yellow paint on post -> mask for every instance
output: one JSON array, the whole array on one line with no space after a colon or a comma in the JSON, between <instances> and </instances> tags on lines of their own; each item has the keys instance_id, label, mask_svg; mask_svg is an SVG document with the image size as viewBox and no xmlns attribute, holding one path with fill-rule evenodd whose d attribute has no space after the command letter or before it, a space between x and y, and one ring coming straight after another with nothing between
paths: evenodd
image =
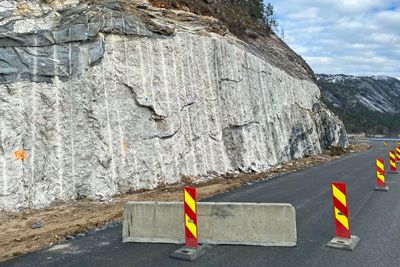
<instances>
[{"instance_id":1,"label":"yellow paint on post","mask_svg":"<svg viewBox=\"0 0 400 267\"><path fill-rule=\"evenodd\" d=\"M377 178L380 179L384 184L385 182L385 178L383 174L381 174L378 170L377 173Z\"/></svg>"},{"instance_id":2,"label":"yellow paint on post","mask_svg":"<svg viewBox=\"0 0 400 267\"><path fill-rule=\"evenodd\" d=\"M186 204L191 208L194 213L196 213L196 204L194 200L186 190L184 190L184 199Z\"/></svg>"},{"instance_id":3,"label":"yellow paint on post","mask_svg":"<svg viewBox=\"0 0 400 267\"><path fill-rule=\"evenodd\" d=\"M346 208L347 206L346 196L334 185L332 185L333 194L335 198L339 200Z\"/></svg>"},{"instance_id":4,"label":"yellow paint on post","mask_svg":"<svg viewBox=\"0 0 400 267\"><path fill-rule=\"evenodd\" d=\"M376 162L378 168L384 171L384 164L382 164L382 162L378 160Z\"/></svg>"},{"instance_id":5,"label":"yellow paint on post","mask_svg":"<svg viewBox=\"0 0 400 267\"><path fill-rule=\"evenodd\" d=\"M188 216L188 215L185 214L185 225L196 239L197 237L197 228L195 224L190 219Z\"/></svg>"},{"instance_id":6,"label":"yellow paint on post","mask_svg":"<svg viewBox=\"0 0 400 267\"><path fill-rule=\"evenodd\" d=\"M344 215L341 215L339 210L335 207L334 210L335 208L335 217L348 231L349 229L349 222L347 216L343 214Z\"/></svg>"}]
</instances>

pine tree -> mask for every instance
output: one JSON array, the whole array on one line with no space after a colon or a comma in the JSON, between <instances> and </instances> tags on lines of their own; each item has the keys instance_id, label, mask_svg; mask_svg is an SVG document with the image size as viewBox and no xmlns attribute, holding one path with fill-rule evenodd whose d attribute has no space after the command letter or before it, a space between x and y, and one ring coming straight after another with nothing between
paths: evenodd
<instances>
[{"instance_id":1,"label":"pine tree","mask_svg":"<svg viewBox=\"0 0 400 267\"><path fill-rule=\"evenodd\" d=\"M279 24L277 20L275 11L273 6L271 3L267 3L269 4L265 7L264 8L264 15L263 17L265 25L272 31L275 32L277 32Z\"/></svg>"}]
</instances>

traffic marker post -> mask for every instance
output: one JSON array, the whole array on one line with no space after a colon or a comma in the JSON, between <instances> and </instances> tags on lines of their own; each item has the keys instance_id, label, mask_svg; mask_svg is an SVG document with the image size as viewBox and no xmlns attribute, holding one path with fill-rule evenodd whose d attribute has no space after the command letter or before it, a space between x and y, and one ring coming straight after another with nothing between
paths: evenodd
<instances>
[{"instance_id":1,"label":"traffic marker post","mask_svg":"<svg viewBox=\"0 0 400 267\"><path fill-rule=\"evenodd\" d=\"M390 172L388 173L396 174L398 173L397 170L396 158L395 153L392 149L391 151L389 151L390 168Z\"/></svg>"},{"instance_id":2,"label":"traffic marker post","mask_svg":"<svg viewBox=\"0 0 400 267\"><path fill-rule=\"evenodd\" d=\"M346 184L339 182L335 182L331 184L332 192L333 204L335 221L336 231L336 235L326 246L337 249L352 250L356 247L360 240L360 238L356 236L351 235L350 231L350 227L348 207L347 199Z\"/></svg>"},{"instance_id":3,"label":"traffic marker post","mask_svg":"<svg viewBox=\"0 0 400 267\"><path fill-rule=\"evenodd\" d=\"M399 145L396 149L396 161L399 162L400 160L400 147Z\"/></svg>"},{"instance_id":4,"label":"traffic marker post","mask_svg":"<svg viewBox=\"0 0 400 267\"><path fill-rule=\"evenodd\" d=\"M183 189L184 201L184 223L185 243L184 247L177 250L171 254L171 258L175 258L189 261L193 261L203 255L209 250L211 249L211 246L207 244L199 244L198 233L197 208L197 202L196 189L192 187L186 187Z\"/></svg>"},{"instance_id":5,"label":"traffic marker post","mask_svg":"<svg viewBox=\"0 0 400 267\"><path fill-rule=\"evenodd\" d=\"M382 158L376 160L376 178L377 184L375 188L373 189L376 191L388 191L389 187L385 185L385 178L384 163L384 159Z\"/></svg>"},{"instance_id":6,"label":"traffic marker post","mask_svg":"<svg viewBox=\"0 0 400 267\"><path fill-rule=\"evenodd\" d=\"M184 189L184 211L185 233L185 246L191 248L198 248L198 241L197 218L197 208L196 193L196 189L188 187Z\"/></svg>"}]
</instances>

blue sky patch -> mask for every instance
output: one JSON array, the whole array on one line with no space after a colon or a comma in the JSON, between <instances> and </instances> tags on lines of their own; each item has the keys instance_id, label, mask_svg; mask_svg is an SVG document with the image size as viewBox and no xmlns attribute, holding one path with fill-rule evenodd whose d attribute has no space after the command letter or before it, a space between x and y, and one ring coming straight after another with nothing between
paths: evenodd
<instances>
[{"instance_id":1,"label":"blue sky patch","mask_svg":"<svg viewBox=\"0 0 400 267\"><path fill-rule=\"evenodd\" d=\"M271 0L277 13L280 24L285 33L285 41L310 64L316 73L338 74L338 73L358 75L387 75L400 78L400 1L384 0Z\"/></svg>"}]
</instances>

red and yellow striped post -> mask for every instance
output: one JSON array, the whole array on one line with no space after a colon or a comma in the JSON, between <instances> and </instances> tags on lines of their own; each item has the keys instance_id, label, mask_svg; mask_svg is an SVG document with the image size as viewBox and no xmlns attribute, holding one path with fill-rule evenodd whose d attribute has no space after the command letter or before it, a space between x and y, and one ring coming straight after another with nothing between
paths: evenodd
<instances>
[{"instance_id":1,"label":"red and yellow striped post","mask_svg":"<svg viewBox=\"0 0 400 267\"><path fill-rule=\"evenodd\" d=\"M183 189L184 199L184 219L185 245L181 248L173 252L170 257L189 261L193 261L205 254L209 250L211 249L211 246L207 244L203 244L199 243L198 232L197 212L196 189L192 187L186 187Z\"/></svg>"},{"instance_id":2,"label":"red and yellow striped post","mask_svg":"<svg viewBox=\"0 0 400 267\"><path fill-rule=\"evenodd\" d=\"M400 159L400 147L399 145L396 149L396 161L398 161L399 163Z\"/></svg>"},{"instance_id":3,"label":"red and yellow striped post","mask_svg":"<svg viewBox=\"0 0 400 267\"><path fill-rule=\"evenodd\" d=\"M376 160L376 176L377 184L374 190L377 191L388 191L388 186L386 186L385 181L384 161L384 159L380 158Z\"/></svg>"},{"instance_id":4,"label":"red and yellow striped post","mask_svg":"<svg viewBox=\"0 0 400 267\"><path fill-rule=\"evenodd\" d=\"M389 152L390 166L390 171L393 173L397 173L397 169L396 160L395 152L393 150Z\"/></svg>"},{"instance_id":5,"label":"red and yellow striped post","mask_svg":"<svg viewBox=\"0 0 400 267\"><path fill-rule=\"evenodd\" d=\"M196 189L192 187L184 187L184 211L185 233L185 247L194 248L198 248L199 244L198 240L197 219L197 210L196 193Z\"/></svg>"},{"instance_id":6,"label":"red and yellow striped post","mask_svg":"<svg viewBox=\"0 0 400 267\"><path fill-rule=\"evenodd\" d=\"M360 240L360 238L356 236L350 234L350 227L348 206L346 188L346 184L341 182L335 182L331 184L332 189L332 193L334 212L335 221L336 229L336 237L331 240L326 246L339 249L352 250L356 247Z\"/></svg>"},{"instance_id":7,"label":"red and yellow striped post","mask_svg":"<svg viewBox=\"0 0 400 267\"><path fill-rule=\"evenodd\" d=\"M334 211L336 230L336 237L350 239L350 228L348 208L347 202L346 187L345 183L339 183L335 182L331 184L332 188L332 192Z\"/></svg>"}]
</instances>

